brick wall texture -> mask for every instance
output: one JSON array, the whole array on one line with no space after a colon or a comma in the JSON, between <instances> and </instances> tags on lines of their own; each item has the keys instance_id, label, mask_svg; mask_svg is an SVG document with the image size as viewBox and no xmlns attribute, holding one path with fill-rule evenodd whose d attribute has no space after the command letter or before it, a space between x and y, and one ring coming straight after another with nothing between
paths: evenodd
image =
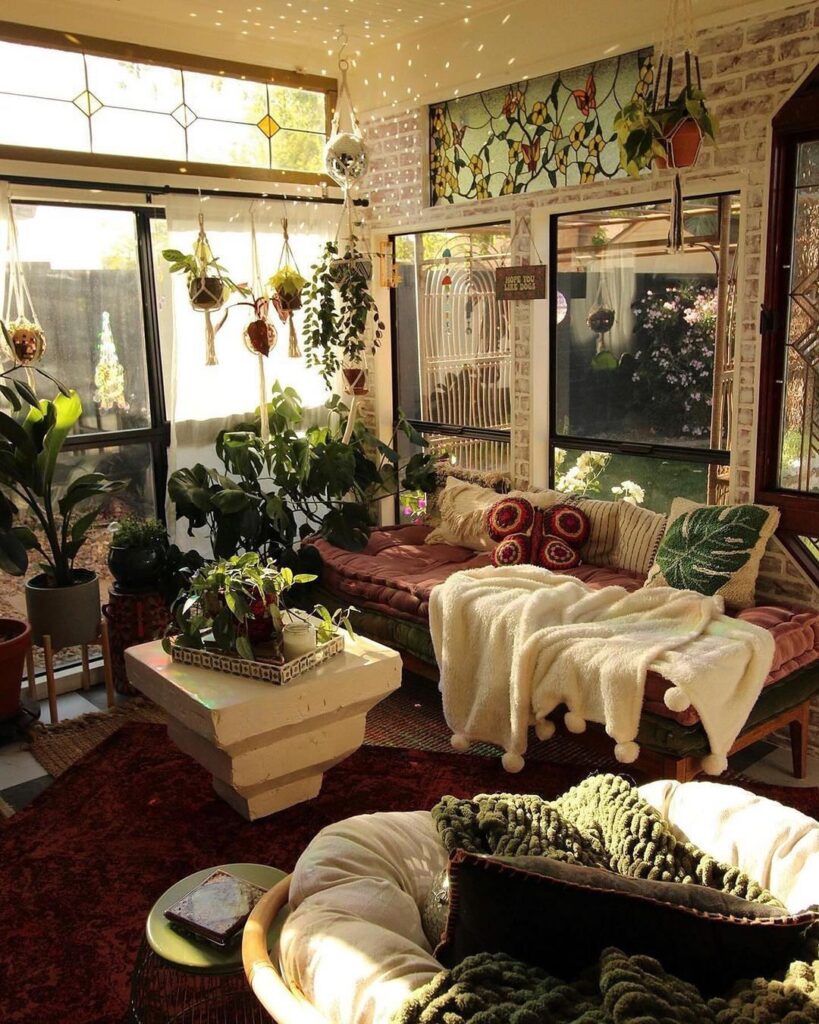
<instances>
[{"instance_id":1,"label":"brick wall texture","mask_svg":"<svg viewBox=\"0 0 819 1024\"><path fill-rule=\"evenodd\" d=\"M720 123L719 146L705 148L696 168L686 172L682 187L687 195L719 189L721 182L739 184L742 199L740 283L734 382L734 421L732 442L731 499L738 502L753 500L760 348L758 317L764 289L764 239L772 116L819 59L819 2L785 5L778 14L754 17L701 31L696 41L705 92ZM371 170L367 182L370 194L372 227L377 231L454 226L495 218L513 218L513 262L534 261L529 228L532 211L575 203L627 202L631 196L667 198L670 193L670 171L655 171L637 181L626 179L453 206L429 207L427 162L428 130L426 106L397 115L373 115L363 124L371 151ZM516 303L513 318L514 383L511 469L517 486L524 486L531 480L532 403L537 400L531 373L532 335L531 303ZM778 540L773 542L763 560L758 596L819 607L819 593ZM812 740L819 751L819 717L815 714Z\"/></svg>"}]
</instances>

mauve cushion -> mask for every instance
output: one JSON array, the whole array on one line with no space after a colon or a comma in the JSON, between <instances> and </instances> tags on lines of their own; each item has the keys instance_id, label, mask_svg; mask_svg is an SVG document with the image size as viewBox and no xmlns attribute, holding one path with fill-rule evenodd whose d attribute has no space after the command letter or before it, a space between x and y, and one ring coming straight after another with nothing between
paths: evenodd
<instances>
[{"instance_id":1,"label":"mauve cushion","mask_svg":"<svg viewBox=\"0 0 819 1024\"><path fill-rule=\"evenodd\" d=\"M322 585L340 599L405 621L427 625L430 590L455 572L490 565L490 555L451 545L423 543L431 528L421 525L380 528L373 531L365 548L358 552L345 551L320 538L310 540L322 557ZM759 606L738 611L735 616L771 630L775 641L774 662L764 685L771 685L819 658L819 612L798 610L774 606ZM631 592L641 587L645 577L633 573L586 564L564 572L596 587L619 585ZM648 673L644 703L645 710L685 725L695 725L700 720L694 708L672 713L664 704L663 696L669 685L660 675Z\"/></svg>"}]
</instances>

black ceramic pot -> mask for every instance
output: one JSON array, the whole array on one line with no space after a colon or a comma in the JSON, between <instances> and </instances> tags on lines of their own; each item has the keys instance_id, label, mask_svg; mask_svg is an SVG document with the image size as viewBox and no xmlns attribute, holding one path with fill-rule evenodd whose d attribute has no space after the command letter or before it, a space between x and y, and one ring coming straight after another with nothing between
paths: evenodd
<instances>
[{"instance_id":1,"label":"black ceramic pot","mask_svg":"<svg viewBox=\"0 0 819 1024\"><path fill-rule=\"evenodd\" d=\"M110 546L108 554L108 566L118 585L124 591L145 589L157 583L162 569L162 552L158 544L147 547L128 547Z\"/></svg>"}]
</instances>

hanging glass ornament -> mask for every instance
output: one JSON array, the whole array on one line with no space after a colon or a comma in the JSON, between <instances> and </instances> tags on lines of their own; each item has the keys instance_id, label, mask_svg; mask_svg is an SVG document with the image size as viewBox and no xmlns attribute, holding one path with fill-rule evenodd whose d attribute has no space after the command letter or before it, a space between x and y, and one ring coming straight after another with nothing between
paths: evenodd
<instances>
[{"instance_id":1,"label":"hanging glass ornament","mask_svg":"<svg viewBox=\"0 0 819 1024\"><path fill-rule=\"evenodd\" d=\"M129 407L125 392L125 371L120 362L110 324L110 315L106 310L102 315L102 328L99 338L99 352L94 377L95 390L93 398L101 413L115 410L128 411Z\"/></svg>"},{"instance_id":2,"label":"hanging glass ornament","mask_svg":"<svg viewBox=\"0 0 819 1024\"><path fill-rule=\"evenodd\" d=\"M342 56L347 43L347 38L342 29L339 35L340 46L338 65L340 76L340 83L336 107L333 117L330 136L326 144L324 154L326 171L345 191L365 177L368 169L368 152L352 100L347 80L349 62ZM349 113L349 127L342 127L341 121L342 107L346 101Z\"/></svg>"}]
</instances>

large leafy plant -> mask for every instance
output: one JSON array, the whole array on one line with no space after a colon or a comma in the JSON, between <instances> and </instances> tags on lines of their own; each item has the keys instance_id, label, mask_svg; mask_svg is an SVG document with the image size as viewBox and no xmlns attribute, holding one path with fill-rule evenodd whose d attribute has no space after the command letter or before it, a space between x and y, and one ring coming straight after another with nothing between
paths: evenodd
<instances>
[{"instance_id":1,"label":"large leafy plant","mask_svg":"<svg viewBox=\"0 0 819 1024\"><path fill-rule=\"evenodd\" d=\"M125 481L109 480L101 473L87 473L73 479L59 498L55 486L55 476L65 440L82 415L82 403L76 392L59 385L58 394L51 400L39 400L26 382L14 379L11 384L0 384L0 392L7 401L11 411L0 411L0 569L14 576L23 576L28 569L29 551L37 551L43 560L38 565L55 586L70 586L74 581L74 561L107 498L125 487ZM26 509L37 523L37 532L27 525L14 525L21 507Z\"/></svg>"},{"instance_id":2,"label":"large leafy plant","mask_svg":"<svg viewBox=\"0 0 819 1024\"><path fill-rule=\"evenodd\" d=\"M341 547L355 551L367 543L373 501L398 493L399 489L430 491L434 485L433 457L425 453L426 442L401 416L397 430L421 450L402 465L395 447L376 439L359 420L346 438L349 410L335 395L326 405L330 424L302 430L303 412L297 391L276 384L266 411L270 429L269 442L261 439L259 420L219 434L215 449L224 469L210 469L200 464L175 472L169 479L168 492L176 507L177 517L188 520L189 530L207 528L216 557L225 558L242 551L254 551L281 564L294 564L294 549L299 538L315 532Z\"/></svg>"},{"instance_id":3,"label":"large leafy plant","mask_svg":"<svg viewBox=\"0 0 819 1024\"><path fill-rule=\"evenodd\" d=\"M352 238L340 258L338 244L332 240L326 243L305 293L305 313L303 333L308 365L318 367L325 381L331 386L342 363L361 364L367 354L374 354L383 337L385 326L370 288L371 261L358 250L356 238Z\"/></svg>"},{"instance_id":4,"label":"large leafy plant","mask_svg":"<svg viewBox=\"0 0 819 1024\"><path fill-rule=\"evenodd\" d=\"M661 109L651 110L643 98L639 97L624 105L614 118L614 125L620 149L620 160L622 168L630 175L636 177L644 169L650 166L655 157L667 158L666 140L679 123L689 118L696 122L706 140L715 141L717 132L717 122L707 109L704 92L687 84L672 102Z\"/></svg>"}]
</instances>

